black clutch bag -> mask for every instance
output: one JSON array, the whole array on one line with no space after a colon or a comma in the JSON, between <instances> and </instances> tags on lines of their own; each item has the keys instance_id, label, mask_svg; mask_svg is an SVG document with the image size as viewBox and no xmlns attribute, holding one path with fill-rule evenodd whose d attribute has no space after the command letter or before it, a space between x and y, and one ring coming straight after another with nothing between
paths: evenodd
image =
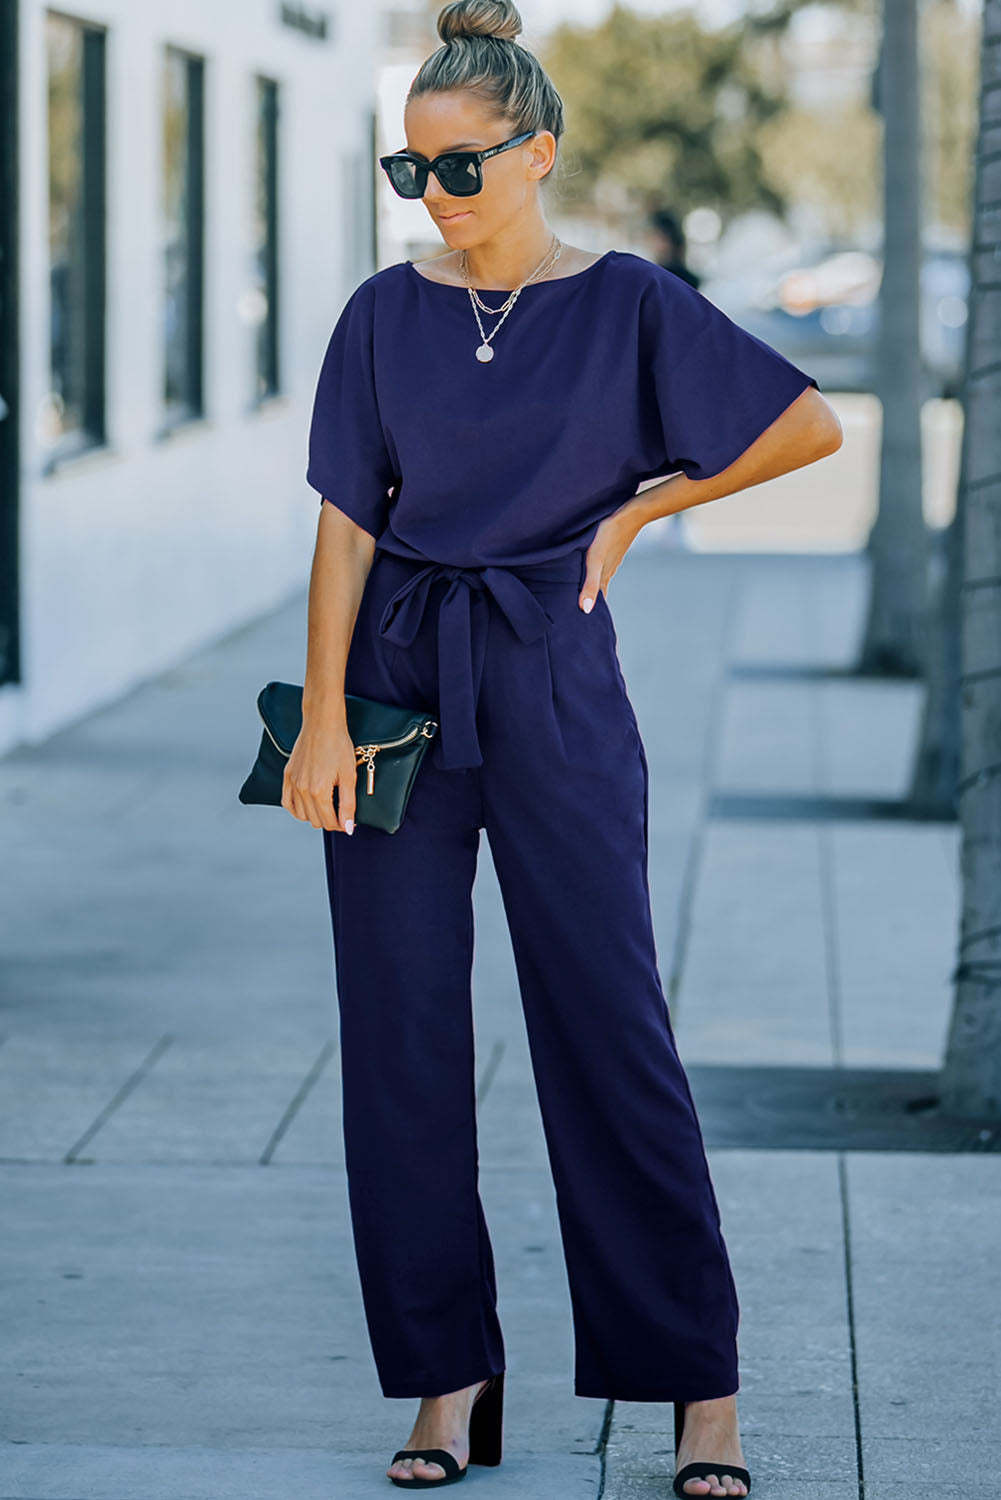
<instances>
[{"instance_id":1,"label":"black clutch bag","mask_svg":"<svg viewBox=\"0 0 1001 1500\"><path fill-rule=\"evenodd\" d=\"M411 709L345 693L348 732L355 746L356 764L366 772L357 779L355 820L392 833L399 828L418 769L439 723L424 709ZM264 726L258 756L238 795L242 803L281 806L284 770L302 726L302 686L272 680L258 694L257 707Z\"/></svg>"}]
</instances>

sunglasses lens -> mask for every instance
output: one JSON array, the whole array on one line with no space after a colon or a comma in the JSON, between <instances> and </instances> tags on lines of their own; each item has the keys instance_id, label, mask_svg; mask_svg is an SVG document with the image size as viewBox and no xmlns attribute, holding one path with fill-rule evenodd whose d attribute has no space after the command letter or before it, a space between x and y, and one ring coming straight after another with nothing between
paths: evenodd
<instances>
[{"instance_id":1,"label":"sunglasses lens","mask_svg":"<svg viewBox=\"0 0 1001 1500\"><path fill-rule=\"evenodd\" d=\"M399 195L406 198L421 198L425 182L418 180L418 166L405 158L397 158L390 161L386 169L392 186Z\"/></svg>"},{"instance_id":2,"label":"sunglasses lens","mask_svg":"<svg viewBox=\"0 0 1001 1500\"><path fill-rule=\"evenodd\" d=\"M439 161L436 174L441 185L445 191L454 196L473 195L482 189L475 159L467 155L456 155L443 158Z\"/></svg>"}]
</instances>

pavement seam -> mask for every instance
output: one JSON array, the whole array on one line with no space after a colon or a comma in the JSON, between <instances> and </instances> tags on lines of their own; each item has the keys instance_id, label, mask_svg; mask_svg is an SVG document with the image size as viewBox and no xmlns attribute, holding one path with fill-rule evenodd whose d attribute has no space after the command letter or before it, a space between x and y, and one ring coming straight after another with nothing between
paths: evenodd
<instances>
[{"instance_id":1,"label":"pavement seam","mask_svg":"<svg viewBox=\"0 0 1001 1500\"><path fill-rule=\"evenodd\" d=\"M498 1070L506 1048L505 1040L497 1038L493 1041L487 1060L482 1072L479 1085L476 1094L476 1102L477 1108L482 1107Z\"/></svg>"},{"instance_id":2,"label":"pavement seam","mask_svg":"<svg viewBox=\"0 0 1001 1500\"><path fill-rule=\"evenodd\" d=\"M335 1042L329 1038L321 1048L320 1052L280 1118L258 1161L258 1165L270 1165L274 1153L300 1109L321 1075L335 1049Z\"/></svg>"},{"instance_id":3,"label":"pavement seam","mask_svg":"<svg viewBox=\"0 0 1001 1500\"><path fill-rule=\"evenodd\" d=\"M858 1352L856 1338L849 1198L847 1176L846 1153L840 1150L837 1155L839 1191L842 1219L842 1238L845 1274L846 1313L849 1342L852 1402L859 1500L865 1500L865 1486L859 1381Z\"/></svg>"},{"instance_id":4,"label":"pavement seam","mask_svg":"<svg viewBox=\"0 0 1001 1500\"><path fill-rule=\"evenodd\" d=\"M615 1409L615 1398L609 1398L606 1402L601 1428L593 1451L599 1458L599 1481L595 1500L601 1500L605 1493L607 1473L607 1453Z\"/></svg>"},{"instance_id":5,"label":"pavement seam","mask_svg":"<svg viewBox=\"0 0 1001 1500\"><path fill-rule=\"evenodd\" d=\"M80 1153L111 1116L149 1073L158 1059L173 1043L173 1039L168 1033L160 1037L148 1054L105 1106L62 1159L67 1164L76 1164L81 1160Z\"/></svg>"}]
</instances>

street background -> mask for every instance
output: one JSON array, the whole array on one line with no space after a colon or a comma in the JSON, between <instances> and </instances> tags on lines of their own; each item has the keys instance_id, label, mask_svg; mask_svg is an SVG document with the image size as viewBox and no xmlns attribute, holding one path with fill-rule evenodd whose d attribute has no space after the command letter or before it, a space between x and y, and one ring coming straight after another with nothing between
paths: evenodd
<instances>
[{"instance_id":1,"label":"street background","mask_svg":"<svg viewBox=\"0 0 1001 1500\"><path fill-rule=\"evenodd\" d=\"M384 1468L409 1431L417 1403L382 1400L368 1343L354 1257L343 1163L334 959L319 832L277 810L237 802L262 732L254 700L266 680L302 681L317 496L304 485L308 417L325 342L347 296L375 268L441 251L424 207L392 196L374 159L399 147L405 89L435 42L436 5L105 0L98 14L53 12L38 0L0 0L0 611L0 810L6 878L0 885L0 1500L357 1500L388 1493ZM707 297L818 379L846 434L830 458L644 528L607 594L650 768L650 885L661 974L705 1137L740 1298L740 1432L758 1500L949 1500L991 1482L1001 1341L1001 1124L936 1111L963 910L995 930L983 861L962 877L956 816L918 816L912 794L927 688L920 672L860 669L873 599L905 637L935 576L957 503L980 31L977 0L922 0L920 73L908 0L759 7L547 0L521 6L527 34L567 101L567 173L555 186L548 218L565 243L643 253L696 278ZM572 1313L505 915L484 836L476 885L475 1013L481 1186L494 1246L508 1360L504 1463L465 1482L522 1500L662 1500L674 1474L671 1407L574 1397ZM986 605L967 703L997 679ZM996 759L988 732L965 721L964 745L976 770ZM881 23L898 27L879 83ZM674 214L684 242L651 226ZM977 462L995 474L981 423Z\"/></svg>"}]
</instances>

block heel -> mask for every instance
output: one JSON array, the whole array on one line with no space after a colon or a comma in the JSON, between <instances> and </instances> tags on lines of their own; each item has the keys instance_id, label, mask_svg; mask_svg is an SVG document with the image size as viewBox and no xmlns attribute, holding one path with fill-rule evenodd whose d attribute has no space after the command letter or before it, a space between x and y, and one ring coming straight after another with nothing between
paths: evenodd
<instances>
[{"instance_id":1,"label":"block heel","mask_svg":"<svg viewBox=\"0 0 1001 1500\"><path fill-rule=\"evenodd\" d=\"M476 1399L472 1407L469 1430L469 1462L484 1466L500 1465L502 1454L504 1371L491 1377Z\"/></svg>"},{"instance_id":2,"label":"block heel","mask_svg":"<svg viewBox=\"0 0 1001 1500\"><path fill-rule=\"evenodd\" d=\"M442 1477L402 1479L387 1475L396 1486L407 1488L430 1488L457 1482L465 1478L470 1464L496 1466L501 1462L504 1371L488 1378L474 1399L469 1418L469 1458L466 1466L461 1468L452 1454L446 1450L438 1448L411 1450L399 1450L392 1456L391 1465L400 1459L417 1458L440 1465L445 1471Z\"/></svg>"}]
</instances>

